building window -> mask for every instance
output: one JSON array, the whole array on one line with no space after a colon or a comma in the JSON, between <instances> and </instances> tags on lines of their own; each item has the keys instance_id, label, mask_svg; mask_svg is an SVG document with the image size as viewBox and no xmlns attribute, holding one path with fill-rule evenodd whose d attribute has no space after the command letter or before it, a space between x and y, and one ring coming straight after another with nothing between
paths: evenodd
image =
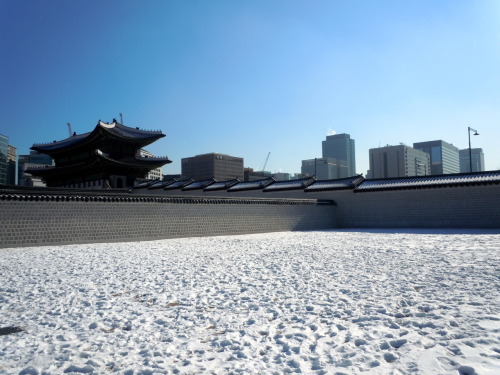
<instances>
[{"instance_id":1,"label":"building window","mask_svg":"<svg viewBox=\"0 0 500 375\"><path fill-rule=\"evenodd\" d=\"M433 146L431 149L431 154L432 162L435 163L441 163L441 147L437 146Z\"/></svg>"}]
</instances>

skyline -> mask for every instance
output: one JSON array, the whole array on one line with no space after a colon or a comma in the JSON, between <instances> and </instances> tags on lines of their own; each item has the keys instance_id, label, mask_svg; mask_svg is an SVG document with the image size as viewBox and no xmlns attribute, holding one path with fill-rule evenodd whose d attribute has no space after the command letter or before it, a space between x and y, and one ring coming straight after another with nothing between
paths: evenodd
<instances>
[{"instance_id":1,"label":"skyline","mask_svg":"<svg viewBox=\"0 0 500 375\"><path fill-rule=\"evenodd\" d=\"M162 169L165 174L180 174L182 158L213 152L243 157L247 168L261 169L269 152L268 171L300 173L301 160L321 157L321 143L329 132L347 133L356 141L356 173L367 173L369 148L442 139L463 150L468 147L468 126L477 129L480 135L471 139L473 148L483 148L486 170L500 170L499 126L500 120L498 70L500 59L500 3L492 0L469 1L369 2L314 1L235 2L125 1L51 1L49 5L33 1L0 0L0 47L4 56L0 63L3 84L0 89L0 134L6 135L19 154L27 154L32 144L64 139L69 135L67 123L79 134L91 131L99 119L110 122L122 113L125 125L162 131L168 136L146 148L157 156L167 155L173 162Z\"/></svg>"}]
</instances>

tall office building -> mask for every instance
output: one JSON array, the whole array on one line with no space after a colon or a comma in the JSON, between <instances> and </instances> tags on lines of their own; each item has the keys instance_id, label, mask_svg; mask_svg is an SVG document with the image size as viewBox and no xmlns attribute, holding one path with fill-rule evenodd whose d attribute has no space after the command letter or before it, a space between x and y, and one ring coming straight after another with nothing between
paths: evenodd
<instances>
[{"instance_id":1,"label":"tall office building","mask_svg":"<svg viewBox=\"0 0 500 375\"><path fill-rule=\"evenodd\" d=\"M426 152L430 155L431 169L431 174L436 175L458 173L460 172L459 155L458 148L442 140L431 141L414 143L413 147L418 150Z\"/></svg>"},{"instance_id":2,"label":"tall office building","mask_svg":"<svg viewBox=\"0 0 500 375\"><path fill-rule=\"evenodd\" d=\"M301 173L303 175L314 176L318 180L326 180L342 178L351 176L348 172L348 167L345 161L339 161L333 158L325 157L327 158L319 158L304 160L302 160Z\"/></svg>"},{"instance_id":3,"label":"tall office building","mask_svg":"<svg viewBox=\"0 0 500 375\"><path fill-rule=\"evenodd\" d=\"M6 184L7 182L7 174L8 156L7 158L8 152L8 141L9 143L8 137L0 134L0 184Z\"/></svg>"},{"instance_id":4,"label":"tall office building","mask_svg":"<svg viewBox=\"0 0 500 375\"><path fill-rule=\"evenodd\" d=\"M196 181L200 181L213 178L218 181L231 180L229 179L239 178L242 182L244 178L244 173L243 158L236 157L217 153L209 153L187 158L181 158L181 164L182 176L185 178L191 178Z\"/></svg>"},{"instance_id":5,"label":"tall office building","mask_svg":"<svg viewBox=\"0 0 500 375\"><path fill-rule=\"evenodd\" d=\"M472 148L469 155L469 149L465 149L459 150L460 173L466 173L471 172L471 160L472 162L472 172L485 171L484 156L482 148Z\"/></svg>"},{"instance_id":6,"label":"tall office building","mask_svg":"<svg viewBox=\"0 0 500 375\"><path fill-rule=\"evenodd\" d=\"M395 177L418 176L430 175L430 156L426 153L405 145L396 145L370 149L369 154L370 169L368 173L368 178L386 178Z\"/></svg>"},{"instance_id":7,"label":"tall office building","mask_svg":"<svg viewBox=\"0 0 500 375\"><path fill-rule=\"evenodd\" d=\"M7 179L6 183L9 185L16 185L17 183L17 148L13 146L9 145L8 144L7 161Z\"/></svg>"},{"instance_id":8,"label":"tall office building","mask_svg":"<svg viewBox=\"0 0 500 375\"><path fill-rule=\"evenodd\" d=\"M356 175L355 148L355 141L351 139L349 134L342 134L328 135L324 141L322 141L322 158L331 158L336 159L339 163L347 166L347 176L352 176Z\"/></svg>"},{"instance_id":9,"label":"tall office building","mask_svg":"<svg viewBox=\"0 0 500 375\"><path fill-rule=\"evenodd\" d=\"M36 151L30 151L29 155L18 155L17 172L17 184L21 186L38 186L36 187L47 186L40 177L36 177L26 172L27 169L45 166L53 166L54 162L52 158L48 155L43 154Z\"/></svg>"}]
</instances>

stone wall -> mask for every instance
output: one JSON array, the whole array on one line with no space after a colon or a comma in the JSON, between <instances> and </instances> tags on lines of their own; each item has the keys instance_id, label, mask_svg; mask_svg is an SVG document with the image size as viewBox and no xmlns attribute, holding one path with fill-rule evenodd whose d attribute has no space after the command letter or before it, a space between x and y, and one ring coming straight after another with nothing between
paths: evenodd
<instances>
[{"instance_id":1,"label":"stone wall","mask_svg":"<svg viewBox=\"0 0 500 375\"><path fill-rule=\"evenodd\" d=\"M207 196L223 195L232 197L273 198L279 197L293 199L311 198L316 199L330 199L336 202L337 227L342 228L500 228L500 184L488 184L436 187L379 191L355 192L351 190L343 190L305 193L301 190L297 190L274 192L264 192L260 190L243 191L235 193L219 192L209 192Z\"/></svg>"},{"instance_id":2,"label":"stone wall","mask_svg":"<svg viewBox=\"0 0 500 375\"><path fill-rule=\"evenodd\" d=\"M8 192L0 190L0 247L7 247L96 242L134 241L181 237L223 235L298 230L313 230L343 228L493 228L500 229L500 184L482 184L477 185L363 192L348 190L305 193L301 190L268 193L253 191L230 194L224 191L201 196L202 192L183 192L184 196L166 196L164 191L157 191L153 194L112 191L103 192L53 191L44 195L20 190ZM334 201L336 205L329 204L325 201Z\"/></svg>"},{"instance_id":3,"label":"stone wall","mask_svg":"<svg viewBox=\"0 0 500 375\"><path fill-rule=\"evenodd\" d=\"M476 186L465 186L379 191L344 194L336 194L338 221L338 227L348 228L352 227L361 228L500 228L500 185L478 185Z\"/></svg>"},{"instance_id":4,"label":"stone wall","mask_svg":"<svg viewBox=\"0 0 500 375\"><path fill-rule=\"evenodd\" d=\"M0 194L0 247L10 247L61 244L150 240L180 237L225 235L282 231L329 229L335 227L335 206L331 204L317 204L316 200L266 199L163 198L115 196L40 195L25 194Z\"/></svg>"}]
</instances>

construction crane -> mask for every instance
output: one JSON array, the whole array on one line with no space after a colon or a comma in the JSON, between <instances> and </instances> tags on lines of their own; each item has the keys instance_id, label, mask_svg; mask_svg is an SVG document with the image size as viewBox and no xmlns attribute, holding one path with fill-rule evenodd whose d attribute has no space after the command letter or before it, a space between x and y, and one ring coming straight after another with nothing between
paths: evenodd
<instances>
[{"instance_id":1,"label":"construction crane","mask_svg":"<svg viewBox=\"0 0 500 375\"><path fill-rule=\"evenodd\" d=\"M267 156L263 167L262 170L264 172L268 162L270 155L271 152L269 152Z\"/></svg>"}]
</instances>

